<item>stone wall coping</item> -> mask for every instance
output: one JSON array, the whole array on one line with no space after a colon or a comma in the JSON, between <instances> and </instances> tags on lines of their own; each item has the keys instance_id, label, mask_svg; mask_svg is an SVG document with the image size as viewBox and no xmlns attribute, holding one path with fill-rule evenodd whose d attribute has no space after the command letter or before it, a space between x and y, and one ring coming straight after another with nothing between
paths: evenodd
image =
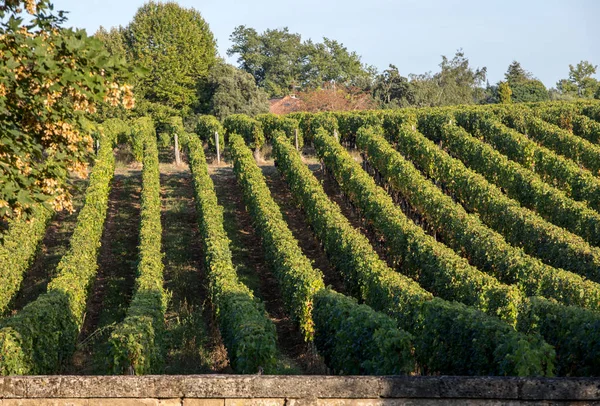
<instances>
[{"instance_id":1,"label":"stone wall coping","mask_svg":"<svg viewBox=\"0 0 600 406\"><path fill-rule=\"evenodd\" d=\"M442 376L435 377L365 376L276 376L242 375L161 375L157 376L18 376L0 377L0 399L28 399L99 398L250 398L333 399L442 398L517 400L580 401L600 400L600 378L524 378L502 377L464 377Z\"/></svg>"}]
</instances>

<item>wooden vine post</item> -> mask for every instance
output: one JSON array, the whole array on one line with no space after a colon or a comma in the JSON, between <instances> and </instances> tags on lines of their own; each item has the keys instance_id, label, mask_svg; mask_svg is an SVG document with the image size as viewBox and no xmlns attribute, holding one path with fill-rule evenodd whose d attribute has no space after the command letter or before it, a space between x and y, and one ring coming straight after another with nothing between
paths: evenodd
<instances>
[{"instance_id":1,"label":"wooden vine post","mask_svg":"<svg viewBox=\"0 0 600 406\"><path fill-rule=\"evenodd\" d=\"M217 157L217 162L219 165L221 160L220 157L220 148L219 139L219 135L217 131L215 131L215 141Z\"/></svg>"},{"instance_id":2,"label":"wooden vine post","mask_svg":"<svg viewBox=\"0 0 600 406\"><path fill-rule=\"evenodd\" d=\"M298 135L298 131L299 131L297 127L295 130L295 147L298 152L299 148L299 144Z\"/></svg>"},{"instance_id":3,"label":"wooden vine post","mask_svg":"<svg viewBox=\"0 0 600 406\"><path fill-rule=\"evenodd\" d=\"M181 158L180 154L178 136L176 132L174 135L175 153L175 158L176 166L180 166L181 164Z\"/></svg>"}]
</instances>

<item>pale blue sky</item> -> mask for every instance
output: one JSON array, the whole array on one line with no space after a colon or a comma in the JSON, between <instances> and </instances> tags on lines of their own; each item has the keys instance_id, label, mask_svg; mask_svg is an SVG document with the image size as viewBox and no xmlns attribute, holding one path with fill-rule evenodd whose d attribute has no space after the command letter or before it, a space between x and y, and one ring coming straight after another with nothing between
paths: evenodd
<instances>
[{"instance_id":1,"label":"pale blue sky","mask_svg":"<svg viewBox=\"0 0 600 406\"><path fill-rule=\"evenodd\" d=\"M600 0L397 0L350 0L342 1L320 0L266 0L244 1L222 0L178 0L179 5L199 9L215 35L222 57L230 45L229 36L235 27L242 24L262 31L268 28L280 28L288 26L290 30L319 42L324 37L335 39L362 56L362 61L375 66L381 71L391 63L395 64L403 75L437 70L443 54L451 58L458 48L462 48L474 67L488 66L488 80L493 83L501 79L509 64L514 58L549 87L555 86L556 80L568 77L568 66L585 59L600 66ZM55 8L70 11L68 25L84 28L93 33L101 25L106 27L126 25L144 0L54 0Z\"/></svg>"}]
</instances>

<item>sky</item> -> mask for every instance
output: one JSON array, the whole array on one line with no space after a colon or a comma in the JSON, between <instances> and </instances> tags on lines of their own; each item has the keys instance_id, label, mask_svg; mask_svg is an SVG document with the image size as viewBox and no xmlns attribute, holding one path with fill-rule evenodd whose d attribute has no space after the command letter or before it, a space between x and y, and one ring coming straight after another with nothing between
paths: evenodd
<instances>
[{"instance_id":1,"label":"sky","mask_svg":"<svg viewBox=\"0 0 600 406\"><path fill-rule=\"evenodd\" d=\"M230 45L229 36L237 25L244 25L260 31L285 27L307 39L319 42L325 37L337 40L362 57L362 61L382 71L390 64L396 65L402 75L438 71L442 54L450 58L461 47L473 68L487 66L488 80L492 84L502 79L509 64L515 59L548 87L554 87L559 79L568 77L569 65L585 60L600 66L600 0L594 0L337 0L262 0L244 1L222 0L178 0L179 5L199 10L217 39L219 54L235 65L236 58L227 58L226 52ZM99 27L126 26L145 0L53 0L56 9L69 11L67 25L86 29L92 35Z\"/></svg>"}]
</instances>

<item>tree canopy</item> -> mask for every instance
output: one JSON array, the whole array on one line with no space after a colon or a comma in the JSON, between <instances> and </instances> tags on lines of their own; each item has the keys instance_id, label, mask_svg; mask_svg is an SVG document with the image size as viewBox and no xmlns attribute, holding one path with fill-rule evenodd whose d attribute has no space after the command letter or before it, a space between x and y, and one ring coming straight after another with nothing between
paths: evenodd
<instances>
[{"instance_id":1,"label":"tree canopy","mask_svg":"<svg viewBox=\"0 0 600 406\"><path fill-rule=\"evenodd\" d=\"M152 103L156 103L179 110L184 116L198 106L197 81L207 76L210 68L216 63L216 42L208 25L198 10L184 8L173 2L164 3L151 1L139 8L132 21L122 32L127 60L132 64L143 66L148 71L136 82L136 95L140 98ZM111 30L105 44L119 53L118 41L112 37L117 35Z\"/></svg>"},{"instance_id":2,"label":"tree canopy","mask_svg":"<svg viewBox=\"0 0 600 406\"><path fill-rule=\"evenodd\" d=\"M3 2L0 10L0 218L28 216L36 204L45 204L59 210L72 208L68 185L70 171L87 177L87 165L92 149L92 138L86 116L93 116L101 104L122 105L130 109L134 103L131 86L124 82L128 75L120 59L110 57L100 42L90 37L82 30L65 29L61 26L66 20L64 12L55 12L49 0Z\"/></svg>"},{"instance_id":3,"label":"tree canopy","mask_svg":"<svg viewBox=\"0 0 600 406\"><path fill-rule=\"evenodd\" d=\"M322 86L325 82L336 83L342 86L356 86L365 87L370 85L374 76L374 69L363 64L356 52L351 52L339 42L324 37L323 43L316 43L309 40L303 42L300 34L291 33L287 27L280 29L269 29L260 34L255 29L241 25L236 27L230 38L233 44L227 52L229 56L237 55L239 67L253 76L258 86L262 88L271 96L283 96L301 90L306 90Z\"/></svg>"},{"instance_id":4,"label":"tree canopy","mask_svg":"<svg viewBox=\"0 0 600 406\"><path fill-rule=\"evenodd\" d=\"M222 119L227 116L233 114L246 114L252 116L259 114L269 112L269 104L266 92L258 87L253 77L248 73L233 66L220 61L210 69L208 76L199 82L199 99L202 103L199 109L201 113L214 115Z\"/></svg>"}]
</instances>

